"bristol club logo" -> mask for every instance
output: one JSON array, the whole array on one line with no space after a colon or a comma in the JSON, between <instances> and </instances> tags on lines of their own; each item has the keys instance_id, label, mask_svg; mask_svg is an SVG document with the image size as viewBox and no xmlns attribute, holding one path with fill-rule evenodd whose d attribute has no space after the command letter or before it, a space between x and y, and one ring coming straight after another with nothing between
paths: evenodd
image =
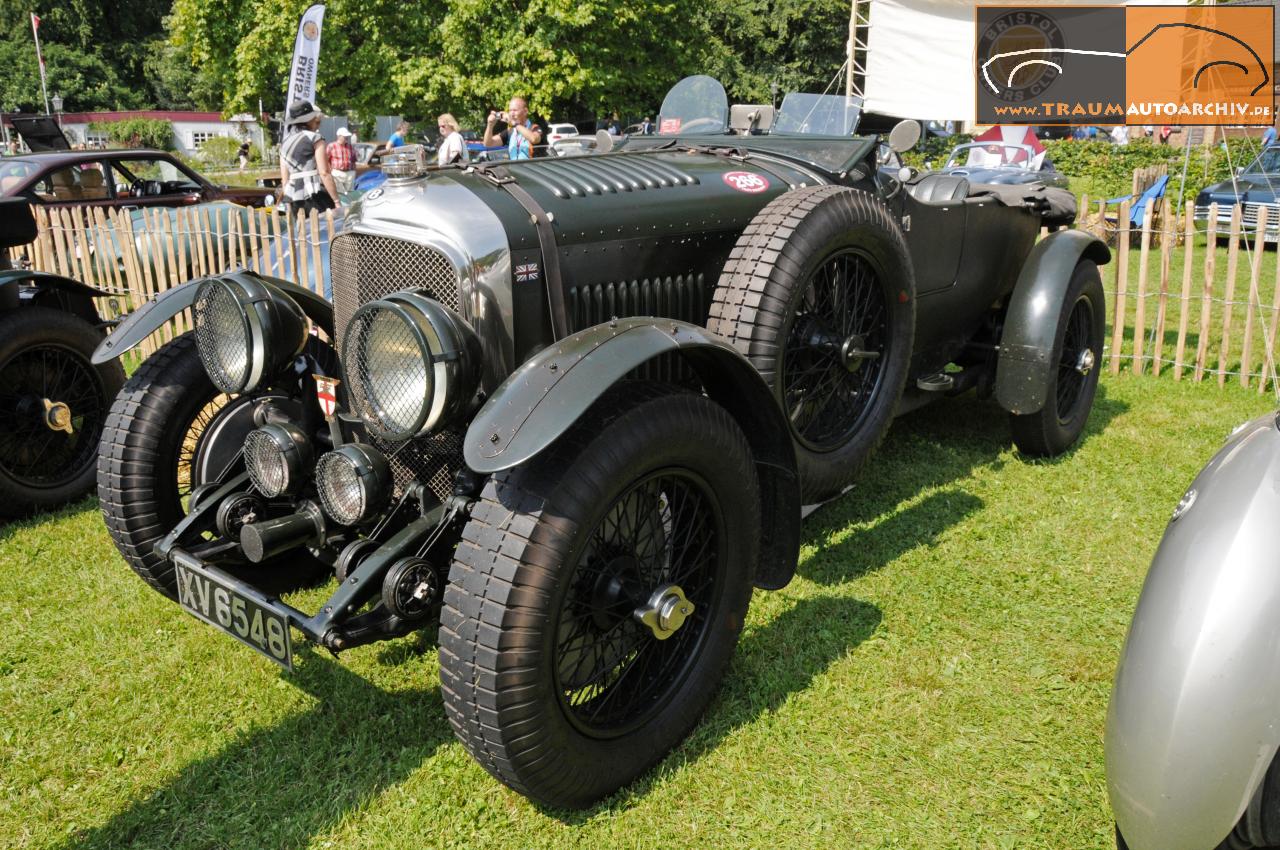
<instances>
[{"instance_id":1,"label":"bristol club logo","mask_svg":"<svg viewBox=\"0 0 1280 850\"><path fill-rule=\"evenodd\" d=\"M740 171L733 171L723 174L723 181L736 191L753 194L762 192L768 189L770 185L769 181L764 176L750 172Z\"/></svg>"}]
</instances>

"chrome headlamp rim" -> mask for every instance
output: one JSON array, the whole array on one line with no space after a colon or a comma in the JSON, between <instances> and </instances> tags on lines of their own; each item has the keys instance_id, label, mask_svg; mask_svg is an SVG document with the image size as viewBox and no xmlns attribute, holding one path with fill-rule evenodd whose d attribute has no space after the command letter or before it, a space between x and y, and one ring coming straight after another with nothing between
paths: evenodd
<instances>
[{"instance_id":1,"label":"chrome headlamp rim","mask_svg":"<svg viewBox=\"0 0 1280 850\"><path fill-rule=\"evenodd\" d=\"M393 441L408 439L420 434L430 413L429 400L435 396L435 379L432 353L427 335L412 312L391 296L364 304L353 315L345 332L341 357L343 376L347 383L351 408L375 435ZM393 422L394 415L387 410L388 403L380 398L393 393L383 391L375 386L380 376L372 374L366 365L371 356L370 340L377 312L389 314L406 328L416 347L423 370L424 389L423 398L415 413L405 421ZM367 323L368 327L361 332L356 330L358 323Z\"/></svg>"},{"instance_id":2,"label":"chrome headlamp rim","mask_svg":"<svg viewBox=\"0 0 1280 850\"><path fill-rule=\"evenodd\" d=\"M364 304L354 313L344 333L341 360L352 409L375 436L394 441L410 439L431 433L455 419L477 388L482 357L478 339L462 317L427 294L416 291L401 291ZM379 411L378 397L384 409L395 392L384 392L387 382L404 378L377 374L369 365L374 349L368 344L376 313L384 311L406 327L417 349L418 364L423 371L422 398L412 416L400 416L393 423Z\"/></svg>"},{"instance_id":3,"label":"chrome headlamp rim","mask_svg":"<svg viewBox=\"0 0 1280 850\"><path fill-rule=\"evenodd\" d=\"M246 273L229 273L206 279L199 285L193 307L197 349L207 374L218 390L230 394L252 392L304 349L309 329L308 320L299 306L287 295L265 281ZM209 364L219 362L219 353L211 348L226 342L218 339L216 328L203 331L204 322L198 305L212 299L215 288L231 300L239 312L241 337L236 343L245 346L245 366L240 376L233 376Z\"/></svg>"}]
</instances>

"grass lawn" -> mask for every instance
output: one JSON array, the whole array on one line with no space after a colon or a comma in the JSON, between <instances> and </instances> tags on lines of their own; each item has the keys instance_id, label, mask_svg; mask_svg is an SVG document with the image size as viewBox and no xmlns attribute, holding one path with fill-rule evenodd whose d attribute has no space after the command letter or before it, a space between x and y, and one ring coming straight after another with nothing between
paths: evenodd
<instances>
[{"instance_id":1,"label":"grass lawn","mask_svg":"<svg viewBox=\"0 0 1280 850\"><path fill-rule=\"evenodd\" d=\"M942 403L900 419L854 490L807 520L798 577L784 591L755 595L746 631L725 686L695 735L647 777L587 813L542 810L494 782L454 741L441 707L433 640L424 635L353 650L341 661L303 648L293 678L164 601L131 574L113 549L92 500L0 531L0 848L207 848L610 847L1107 848L1113 846L1103 770L1102 731L1115 660L1151 554L1183 489L1235 424L1272 408L1272 400L1238 390L1108 374L1083 445L1057 462L1027 463L1011 449L1004 414L971 397ZM306 592L301 603L314 607L327 591Z\"/></svg>"}]
</instances>

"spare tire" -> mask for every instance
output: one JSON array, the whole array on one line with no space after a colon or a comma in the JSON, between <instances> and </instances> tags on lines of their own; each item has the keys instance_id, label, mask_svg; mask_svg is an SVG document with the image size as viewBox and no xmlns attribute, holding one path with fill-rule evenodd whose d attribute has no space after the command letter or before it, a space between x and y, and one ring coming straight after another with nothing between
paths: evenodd
<instances>
[{"instance_id":1,"label":"spare tire","mask_svg":"<svg viewBox=\"0 0 1280 850\"><path fill-rule=\"evenodd\" d=\"M912 267L900 228L884 204L866 192L836 185L794 190L776 198L754 217L734 246L715 291L707 328L725 337L754 364L770 386L788 419L795 445L805 503L829 499L851 483L888 428L908 374L915 328L915 287Z\"/></svg>"}]
</instances>

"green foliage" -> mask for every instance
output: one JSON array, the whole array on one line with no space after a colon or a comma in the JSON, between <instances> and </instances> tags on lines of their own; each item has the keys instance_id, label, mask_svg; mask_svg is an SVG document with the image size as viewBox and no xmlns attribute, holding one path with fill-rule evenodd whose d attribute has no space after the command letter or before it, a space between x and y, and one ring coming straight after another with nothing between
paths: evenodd
<instances>
[{"instance_id":1,"label":"green foliage","mask_svg":"<svg viewBox=\"0 0 1280 850\"><path fill-rule=\"evenodd\" d=\"M25 109L42 108L29 12L34 10L41 18L40 35L49 81L49 94L61 93L67 111L144 108L153 102L144 66L171 0L118 0L109 4L95 0L63 0L35 5L17 0L0 0L0 65L7 73L0 83L7 105L22 104Z\"/></svg>"},{"instance_id":2,"label":"green foliage","mask_svg":"<svg viewBox=\"0 0 1280 850\"><path fill-rule=\"evenodd\" d=\"M199 155L206 163L221 164L229 164L238 163L238 153L241 143L240 139L230 136L216 136L205 141L199 148ZM257 161L261 159L261 151L255 143L250 143L249 157L251 161Z\"/></svg>"},{"instance_id":3,"label":"green foliage","mask_svg":"<svg viewBox=\"0 0 1280 850\"><path fill-rule=\"evenodd\" d=\"M479 129L489 108L504 107L512 95L525 94L534 113L550 119L579 119L616 110L625 115L654 114L666 89L687 73L710 73L722 79L733 99L768 103L771 80L786 90L822 91L843 61L849 8L842 0L708 0L541 0L499 8L487 0L453 0L414 8L411 16L397 0L332 0L327 5L317 92L322 107L366 119L376 114L427 116L450 110L467 126ZM200 105L232 111L256 108L259 97L270 110L281 109L297 21L310 0L264 4L246 0L175 0L168 23L175 55L164 66L184 85L165 88L188 93Z\"/></svg>"},{"instance_id":4,"label":"green foliage","mask_svg":"<svg viewBox=\"0 0 1280 850\"><path fill-rule=\"evenodd\" d=\"M105 134L111 143L125 147L173 150L175 146L172 124L168 120L156 119L133 118L125 120L106 122L95 122L90 124L90 130L95 133Z\"/></svg>"},{"instance_id":5,"label":"green foliage","mask_svg":"<svg viewBox=\"0 0 1280 850\"><path fill-rule=\"evenodd\" d=\"M125 84L110 64L97 55L60 44L45 44L44 50L50 98L57 93L63 97L65 111L139 108L146 103L137 91ZM28 28L26 39L0 39L0 66L6 70L0 77L0 106L32 112L44 112L38 67Z\"/></svg>"}]
</instances>

